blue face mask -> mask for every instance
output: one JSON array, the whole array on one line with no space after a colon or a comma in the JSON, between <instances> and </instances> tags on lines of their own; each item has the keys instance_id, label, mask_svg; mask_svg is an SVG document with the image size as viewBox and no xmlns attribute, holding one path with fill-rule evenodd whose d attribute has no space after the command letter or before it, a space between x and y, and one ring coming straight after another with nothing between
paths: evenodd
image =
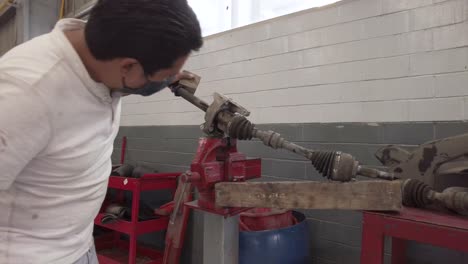
<instances>
[{"instance_id":1,"label":"blue face mask","mask_svg":"<svg viewBox=\"0 0 468 264\"><path fill-rule=\"evenodd\" d=\"M130 94L136 94L144 96L149 96L154 94L162 90L170 85L174 80L174 76L172 76L167 78L162 81L149 81L144 85L141 87L137 88L133 88L127 87L124 80L123 79L123 83L124 87L117 90L123 93Z\"/></svg>"}]
</instances>

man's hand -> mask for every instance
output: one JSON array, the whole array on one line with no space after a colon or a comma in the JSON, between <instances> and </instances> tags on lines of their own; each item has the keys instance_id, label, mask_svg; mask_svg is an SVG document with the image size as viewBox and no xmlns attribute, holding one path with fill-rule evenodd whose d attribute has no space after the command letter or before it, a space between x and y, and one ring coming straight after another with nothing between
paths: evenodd
<instances>
[{"instance_id":1,"label":"man's hand","mask_svg":"<svg viewBox=\"0 0 468 264\"><path fill-rule=\"evenodd\" d=\"M176 91L178 88L176 87L182 86L188 91L193 94L194 94L197 88L201 78L195 74L191 73L187 71L183 71L178 74L174 77L175 79L169 86L169 87L173 93L177 96Z\"/></svg>"},{"instance_id":2,"label":"man's hand","mask_svg":"<svg viewBox=\"0 0 468 264\"><path fill-rule=\"evenodd\" d=\"M174 76L174 80L170 83L173 84L181 80L187 79L185 80L191 80L195 78L195 75L191 73L186 71L182 71Z\"/></svg>"}]
</instances>

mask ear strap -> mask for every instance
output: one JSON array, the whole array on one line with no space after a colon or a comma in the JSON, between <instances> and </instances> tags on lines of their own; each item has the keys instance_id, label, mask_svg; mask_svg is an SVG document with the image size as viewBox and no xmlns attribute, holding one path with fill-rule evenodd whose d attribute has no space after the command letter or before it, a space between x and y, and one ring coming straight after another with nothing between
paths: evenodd
<instances>
[{"instance_id":1,"label":"mask ear strap","mask_svg":"<svg viewBox=\"0 0 468 264\"><path fill-rule=\"evenodd\" d=\"M176 78L176 77L177 76L173 75L169 77L168 76L167 80L172 83Z\"/></svg>"},{"instance_id":2,"label":"mask ear strap","mask_svg":"<svg viewBox=\"0 0 468 264\"><path fill-rule=\"evenodd\" d=\"M171 76L165 79L167 80L163 81L165 82L166 86L168 86L173 83L176 78L174 75L172 76Z\"/></svg>"}]
</instances>

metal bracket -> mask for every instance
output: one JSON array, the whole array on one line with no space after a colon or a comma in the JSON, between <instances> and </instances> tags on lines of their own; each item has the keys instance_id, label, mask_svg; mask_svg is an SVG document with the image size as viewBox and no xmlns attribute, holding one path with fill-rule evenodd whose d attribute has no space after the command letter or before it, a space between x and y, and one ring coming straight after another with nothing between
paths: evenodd
<instances>
[{"instance_id":1,"label":"metal bracket","mask_svg":"<svg viewBox=\"0 0 468 264\"><path fill-rule=\"evenodd\" d=\"M225 111L232 113L237 113L244 116L249 116L250 112L245 108L240 105L229 98L221 94L215 92L213 95L214 99L212 104L208 108L206 112L205 118L205 122L203 126L203 131L209 135L219 135L219 134L223 135L225 133L216 131L216 117L220 112Z\"/></svg>"}]
</instances>

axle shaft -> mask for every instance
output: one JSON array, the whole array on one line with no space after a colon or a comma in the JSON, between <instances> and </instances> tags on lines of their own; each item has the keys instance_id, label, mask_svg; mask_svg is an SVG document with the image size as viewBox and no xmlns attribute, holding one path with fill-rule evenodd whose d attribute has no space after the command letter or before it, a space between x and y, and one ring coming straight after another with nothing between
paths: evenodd
<instances>
[{"instance_id":1,"label":"axle shaft","mask_svg":"<svg viewBox=\"0 0 468 264\"><path fill-rule=\"evenodd\" d=\"M273 131L265 131L256 129L254 125L243 115L230 111L229 107L221 107L214 112L210 109L210 105L196 96L181 85L177 85L170 87L175 95L183 98L208 114L210 110L215 117L213 122L215 131L210 131L215 135L226 135L232 138L243 140L248 140L256 138L262 141L265 145L275 149L284 149L301 156L311 161L315 169L325 177L331 180L344 182L353 180L358 175L389 180L394 180L393 174L383 171L365 166L359 164L352 155L337 151L318 151L309 149L288 141L279 134Z\"/></svg>"}]
</instances>

